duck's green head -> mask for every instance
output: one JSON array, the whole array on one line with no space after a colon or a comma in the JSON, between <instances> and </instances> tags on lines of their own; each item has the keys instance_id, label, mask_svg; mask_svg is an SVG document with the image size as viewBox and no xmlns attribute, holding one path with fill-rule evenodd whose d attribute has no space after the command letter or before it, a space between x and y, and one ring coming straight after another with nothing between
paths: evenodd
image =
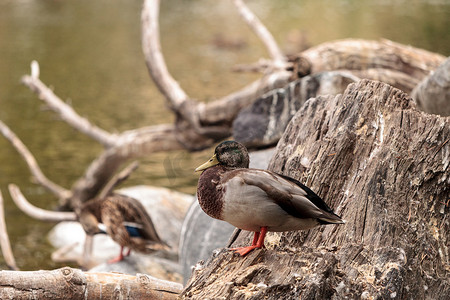
<instances>
[{"instance_id":1,"label":"duck's green head","mask_svg":"<svg viewBox=\"0 0 450 300\"><path fill-rule=\"evenodd\" d=\"M215 150L215 154L205 163L194 170L197 171L201 171L216 165L221 165L232 168L249 168L249 156L246 147L239 143L235 141L225 141L218 145Z\"/></svg>"}]
</instances>

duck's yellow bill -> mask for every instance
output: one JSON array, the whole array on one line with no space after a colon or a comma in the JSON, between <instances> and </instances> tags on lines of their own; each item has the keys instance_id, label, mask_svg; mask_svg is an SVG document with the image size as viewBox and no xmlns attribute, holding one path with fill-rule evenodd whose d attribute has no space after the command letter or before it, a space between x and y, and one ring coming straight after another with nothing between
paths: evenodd
<instances>
[{"instance_id":1,"label":"duck's yellow bill","mask_svg":"<svg viewBox=\"0 0 450 300\"><path fill-rule=\"evenodd\" d=\"M201 171L216 165L220 163L219 162L217 159L216 155L214 154L209 160L195 169L195 172Z\"/></svg>"}]
</instances>

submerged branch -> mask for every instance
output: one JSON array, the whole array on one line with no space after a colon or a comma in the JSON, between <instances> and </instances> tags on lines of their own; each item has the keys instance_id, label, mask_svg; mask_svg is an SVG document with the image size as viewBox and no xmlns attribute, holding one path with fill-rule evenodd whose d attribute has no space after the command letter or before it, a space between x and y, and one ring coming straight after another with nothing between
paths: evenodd
<instances>
[{"instance_id":1,"label":"submerged branch","mask_svg":"<svg viewBox=\"0 0 450 300\"><path fill-rule=\"evenodd\" d=\"M10 129L7 125L0 120L0 130L3 135L11 144L22 157L24 159L37 182L61 199L69 197L70 192L62 187L51 181L43 174L36 160L32 154L17 136Z\"/></svg>"},{"instance_id":2,"label":"submerged branch","mask_svg":"<svg viewBox=\"0 0 450 300\"><path fill-rule=\"evenodd\" d=\"M31 217L40 220L48 222L74 221L77 219L75 213L71 212L58 212L46 210L40 208L33 205L26 199L17 186L13 184L9 184L8 188L12 198L17 206L25 213Z\"/></svg>"}]
</instances>

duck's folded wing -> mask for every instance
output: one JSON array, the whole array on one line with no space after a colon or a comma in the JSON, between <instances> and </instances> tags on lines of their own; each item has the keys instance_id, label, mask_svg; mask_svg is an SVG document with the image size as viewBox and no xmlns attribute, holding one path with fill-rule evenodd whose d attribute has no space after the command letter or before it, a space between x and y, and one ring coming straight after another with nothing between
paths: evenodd
<instances>
[{"instance_id":1,"label":"duck's folded wing","mask_svg":"<svg viewBox=\"0 0 450 300\"><path fill-rule=\"evenodd\" d=\"M137 200L133 198L124 195L116 194L115 203L119 208L122 214L124 222L132 223L136 223L135 227L139 228L143 238L155 242L164 243L160 238L155 228L153 223L144 206Z\"/></svg>"},{"instance_id":2,"label":"duck's folded wing","mask_svg":"<svg viewBox=\"0 0 450 300\"><path fill-rule=\"evenodd\" d=\"M119 210L115 206L111 204L112 205L104 205L101 214L102 220L106 228L108 234L114 241L123 246L124 246L130 243L130 237L124 225L123 224L124 220Z\"/></svg>"},{"instance_id":3,"label":"duck's folded wing","mask_svg":"<svg viewBox=\"0 0 450 300\"><path fill-rule=\"evenodd\" d=\"M336 223L342 220L323 202L321 198L315 194L309 189L301 186L275 173L266 170L250 169L241 170L235 175L240 177L246 185L256 186L266 194L268 198L279 206L289 214L295 217L304 219L309 218L315 218L321 220L326 223Z\"/></svg>"}]
</instances>

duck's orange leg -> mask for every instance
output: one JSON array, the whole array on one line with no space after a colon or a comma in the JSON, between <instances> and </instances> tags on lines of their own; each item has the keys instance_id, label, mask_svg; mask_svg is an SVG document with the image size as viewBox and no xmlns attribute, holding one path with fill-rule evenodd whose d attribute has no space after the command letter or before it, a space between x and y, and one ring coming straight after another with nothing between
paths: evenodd
<instances>
[{"instance_id":1,"label":"duck's orange leg","mask_svg":"<svg viewBox=\"0 0 450 300\"><path fill-rule=\"evenodd\" d=\"M124 258L123 252L124 248L125 247L121 246L120 252L118 256L110 260L108 260L109 265L110 264L122 261ZM126 256L130 255L129 254L129 251L128 254Z\"/></svg>"},{"instance_id":2,"label":"duck's orange leg","mask_svg":"<svg viewBox=\"0 0 450 300\"><path fill-rule=\"evenodd\" d=\"M234 248L229 249L234 251L242 256L244 256L251 252L252 250L265 247L264 246L264 242L265 236L267 232L267 227L261 227L260 232L255 232L253 241L251 246Z\"/></svg>"}]
</instances>

